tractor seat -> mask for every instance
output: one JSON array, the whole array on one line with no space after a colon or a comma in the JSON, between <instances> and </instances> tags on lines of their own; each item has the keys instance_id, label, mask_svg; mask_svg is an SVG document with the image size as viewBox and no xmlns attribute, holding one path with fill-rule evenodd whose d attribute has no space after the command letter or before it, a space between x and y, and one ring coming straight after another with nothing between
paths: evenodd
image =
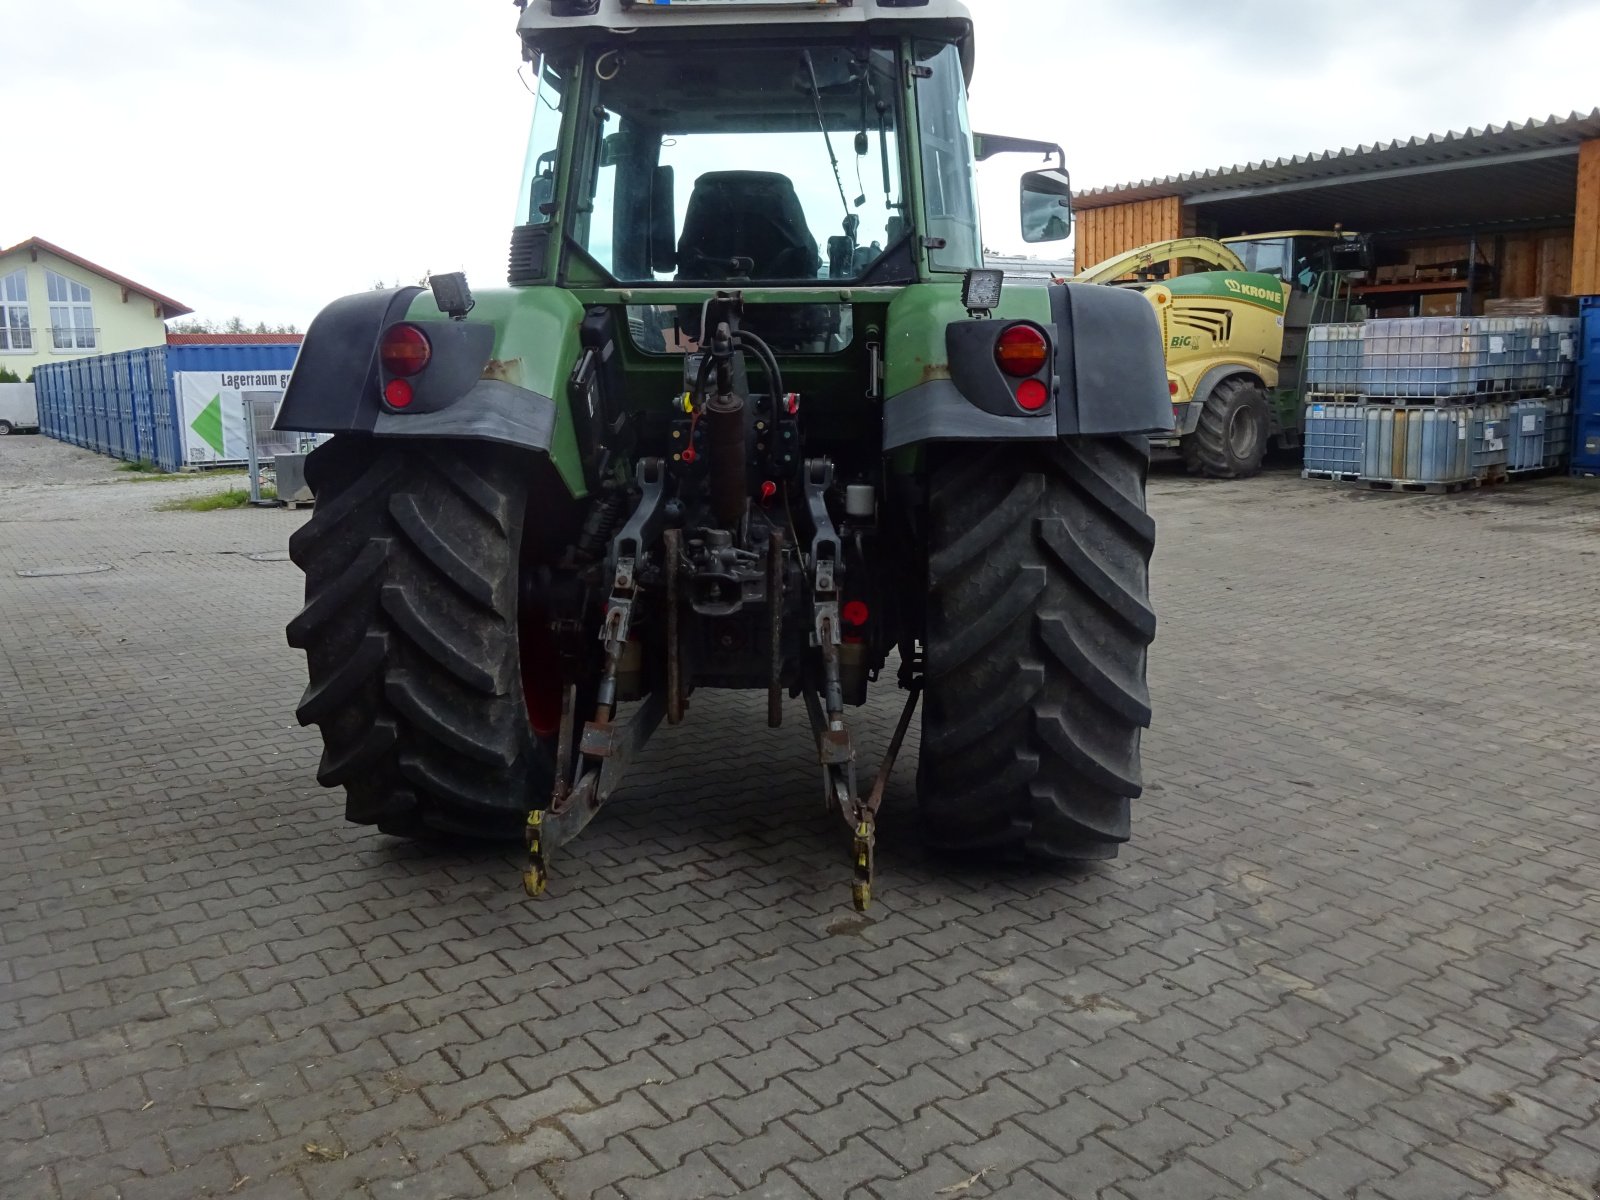
<instances>
[{"instance_id":1,"label":"tractor seat","mask_svg":"<svg viewBox=\"0 0 1600 1200\"><path fill-rule=\"evenodd\" d=\"M700 175L691 196L679 245L679 280L720 282L747 276L736 274L735 259L750 260L748 278L762 280L812 279L818 276L821 264L817 243L810 231L794 185L786 175L751 171L722 171Z\"/></svg>"}]
</instances>

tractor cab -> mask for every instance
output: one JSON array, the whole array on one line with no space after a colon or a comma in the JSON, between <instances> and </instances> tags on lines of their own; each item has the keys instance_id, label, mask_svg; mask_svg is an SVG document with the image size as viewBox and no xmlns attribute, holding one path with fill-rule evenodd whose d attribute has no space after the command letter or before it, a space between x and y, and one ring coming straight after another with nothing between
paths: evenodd
<instances>
[{"instance_id":1,"label":"tractor cab","mask_svg":"<svg viewBox=\"0 0 1600 1200\"><path fill-rule=\"evenodd\" d=\"M519 24L526 55L537 66L537 101L518 213L512 282L661 292L902 287L983 267L973 139L965 96L973 57L973 24L964 6L951 0L782 3L757 0L681 0L667 4L614 0L531 0ZM1057 169L1025 183L1030 241L1065 239L1072 223L1065 173ZM814 320L795 332L809 348L839 348L842 329L818 330ZM1059 147L995 138L995 147L1056 154Z\"/></svg>"}]
</instances>

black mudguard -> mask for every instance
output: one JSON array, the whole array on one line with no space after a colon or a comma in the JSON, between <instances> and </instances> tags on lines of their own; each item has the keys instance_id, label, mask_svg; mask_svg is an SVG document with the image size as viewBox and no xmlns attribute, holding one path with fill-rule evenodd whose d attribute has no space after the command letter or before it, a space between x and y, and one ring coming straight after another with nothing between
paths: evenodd
<instances>
[{"instance_id":1,"label":"black mudguard","mask_svg":"<svg viewBox=\"0 0 1600 1200\"><path fill-rule=\"evenodd\" d=\"M946 335L952 379L931 381L889 399L885 405L885 450L923 442L1024 440L1044 441L1067 436L1162 435L1174 429L1159 320L1149 303L1137 292L1100 285L1066 284L1049 288L1055 357L1052 403L1035 416L1016 415L1011 386L995 365L994 346L1001 333L1015 322L1001 319L952 323Z\"/></svg>"},{"instance_id":2,"label":"black mudguard","mask_svg":"<svg viewBox=\"0 0 1600 1200\"><path fill-rule=\"evenodd\" d=\"M433 355L426 369L412 379L416 400L401 413L390 409L381 400L386 379L378 354L382 334L392 325L404 320L421 287L359 293L333 302L316 317L308 332L274 426L277 430L322 433L364 433L382 437L452 438L495 442L548 452L556 421L556 401L510 383L482 378L493 353L494 327L485 323L466 321L411 321L428 335Z\"/></svg>"}]
</instances>

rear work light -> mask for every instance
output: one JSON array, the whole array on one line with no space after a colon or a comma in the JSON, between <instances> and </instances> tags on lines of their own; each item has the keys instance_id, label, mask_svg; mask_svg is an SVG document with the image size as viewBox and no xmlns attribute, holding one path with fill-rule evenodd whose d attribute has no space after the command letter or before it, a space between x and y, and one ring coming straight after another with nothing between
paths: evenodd
<instances>
[{"instance_id":1,"label":"rear work light","mask_svg":"<svg viewBox=\"0 0 1600 1200\"><path fill-rule=\"evenodd\" d=\"M1001 334L996 346L996 360L1002 371L1013 377L1024 378L1038 374L1046 365L1049 355L1049 342L1043 333L1032 325L1018 324L1010 327Z\"/></svg>"},{"instance_id":2,"label":"rear work light","mask_svg":"<svg viewBox=\"0 0 1600 1200\"><path fill-rule=\"evenodd\" d=\"M421 329L413 325L401 323L392 327L384 334L380 348L380 358L385 371L390 375L406 378L414 376L426 368L431 358L431 345Z\"/></svg>"}]
</instances>

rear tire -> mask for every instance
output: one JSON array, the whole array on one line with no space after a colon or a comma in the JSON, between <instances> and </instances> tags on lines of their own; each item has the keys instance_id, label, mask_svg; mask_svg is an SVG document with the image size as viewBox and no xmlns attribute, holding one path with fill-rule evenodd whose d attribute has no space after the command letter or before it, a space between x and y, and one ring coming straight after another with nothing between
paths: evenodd
<instances>
[{"instance_id":1,"label":"rear tire","mask_svg":"<svg viewBox=\"0 0 1600 1200\"><path fill-rule=\"evenodd\" d=\"M1254 476L1261 471L1270 436L1270 410L1266 393L1259 383L1245 377L1234 377L1219 384L1204 403L1195 432L1182 440L1186 466L1190 472L1220 479L1240 479Z\"/></svg>"},{"instance_id":2,"label":"rear tire","mask_svg":"<svg viewBox=\"0 0 1600 1200\"><path fill-rule=\"evenodd\" d=\"M288 644L307 653L310 683L296 713L302 725L318 724L325 746L317 779L325 786L346 788L348 820L402 836L455 835L496 840L517 837L529 811L549 800L554 753L530 726L522 679L518 616L524 525L536 459L504 448L469 442L398 443L347 435L337 437L310 455L305 470L317 501L311 520L290 538L290 557L306 574L306 606L287 628Z\"/></svg>"},{"instance_id":3,"label":"rear tire","mask_svg":"<svg viewBox=\"0 0 1600 1200\"><path fill-rule=\"evenodd\" d=\"M925 641L926 702L918 788L928 840L945 849L1015 854L1055 862L1111 858L1130 833L1130 801L1141 793L1140 736L1151 720L1144 668L1156 627L1147 587L1155 527L1144 506L1150 449L1143 438L1105 438L1010 446L931 449L928 626Z\"/></svg>"}]
</instances>

